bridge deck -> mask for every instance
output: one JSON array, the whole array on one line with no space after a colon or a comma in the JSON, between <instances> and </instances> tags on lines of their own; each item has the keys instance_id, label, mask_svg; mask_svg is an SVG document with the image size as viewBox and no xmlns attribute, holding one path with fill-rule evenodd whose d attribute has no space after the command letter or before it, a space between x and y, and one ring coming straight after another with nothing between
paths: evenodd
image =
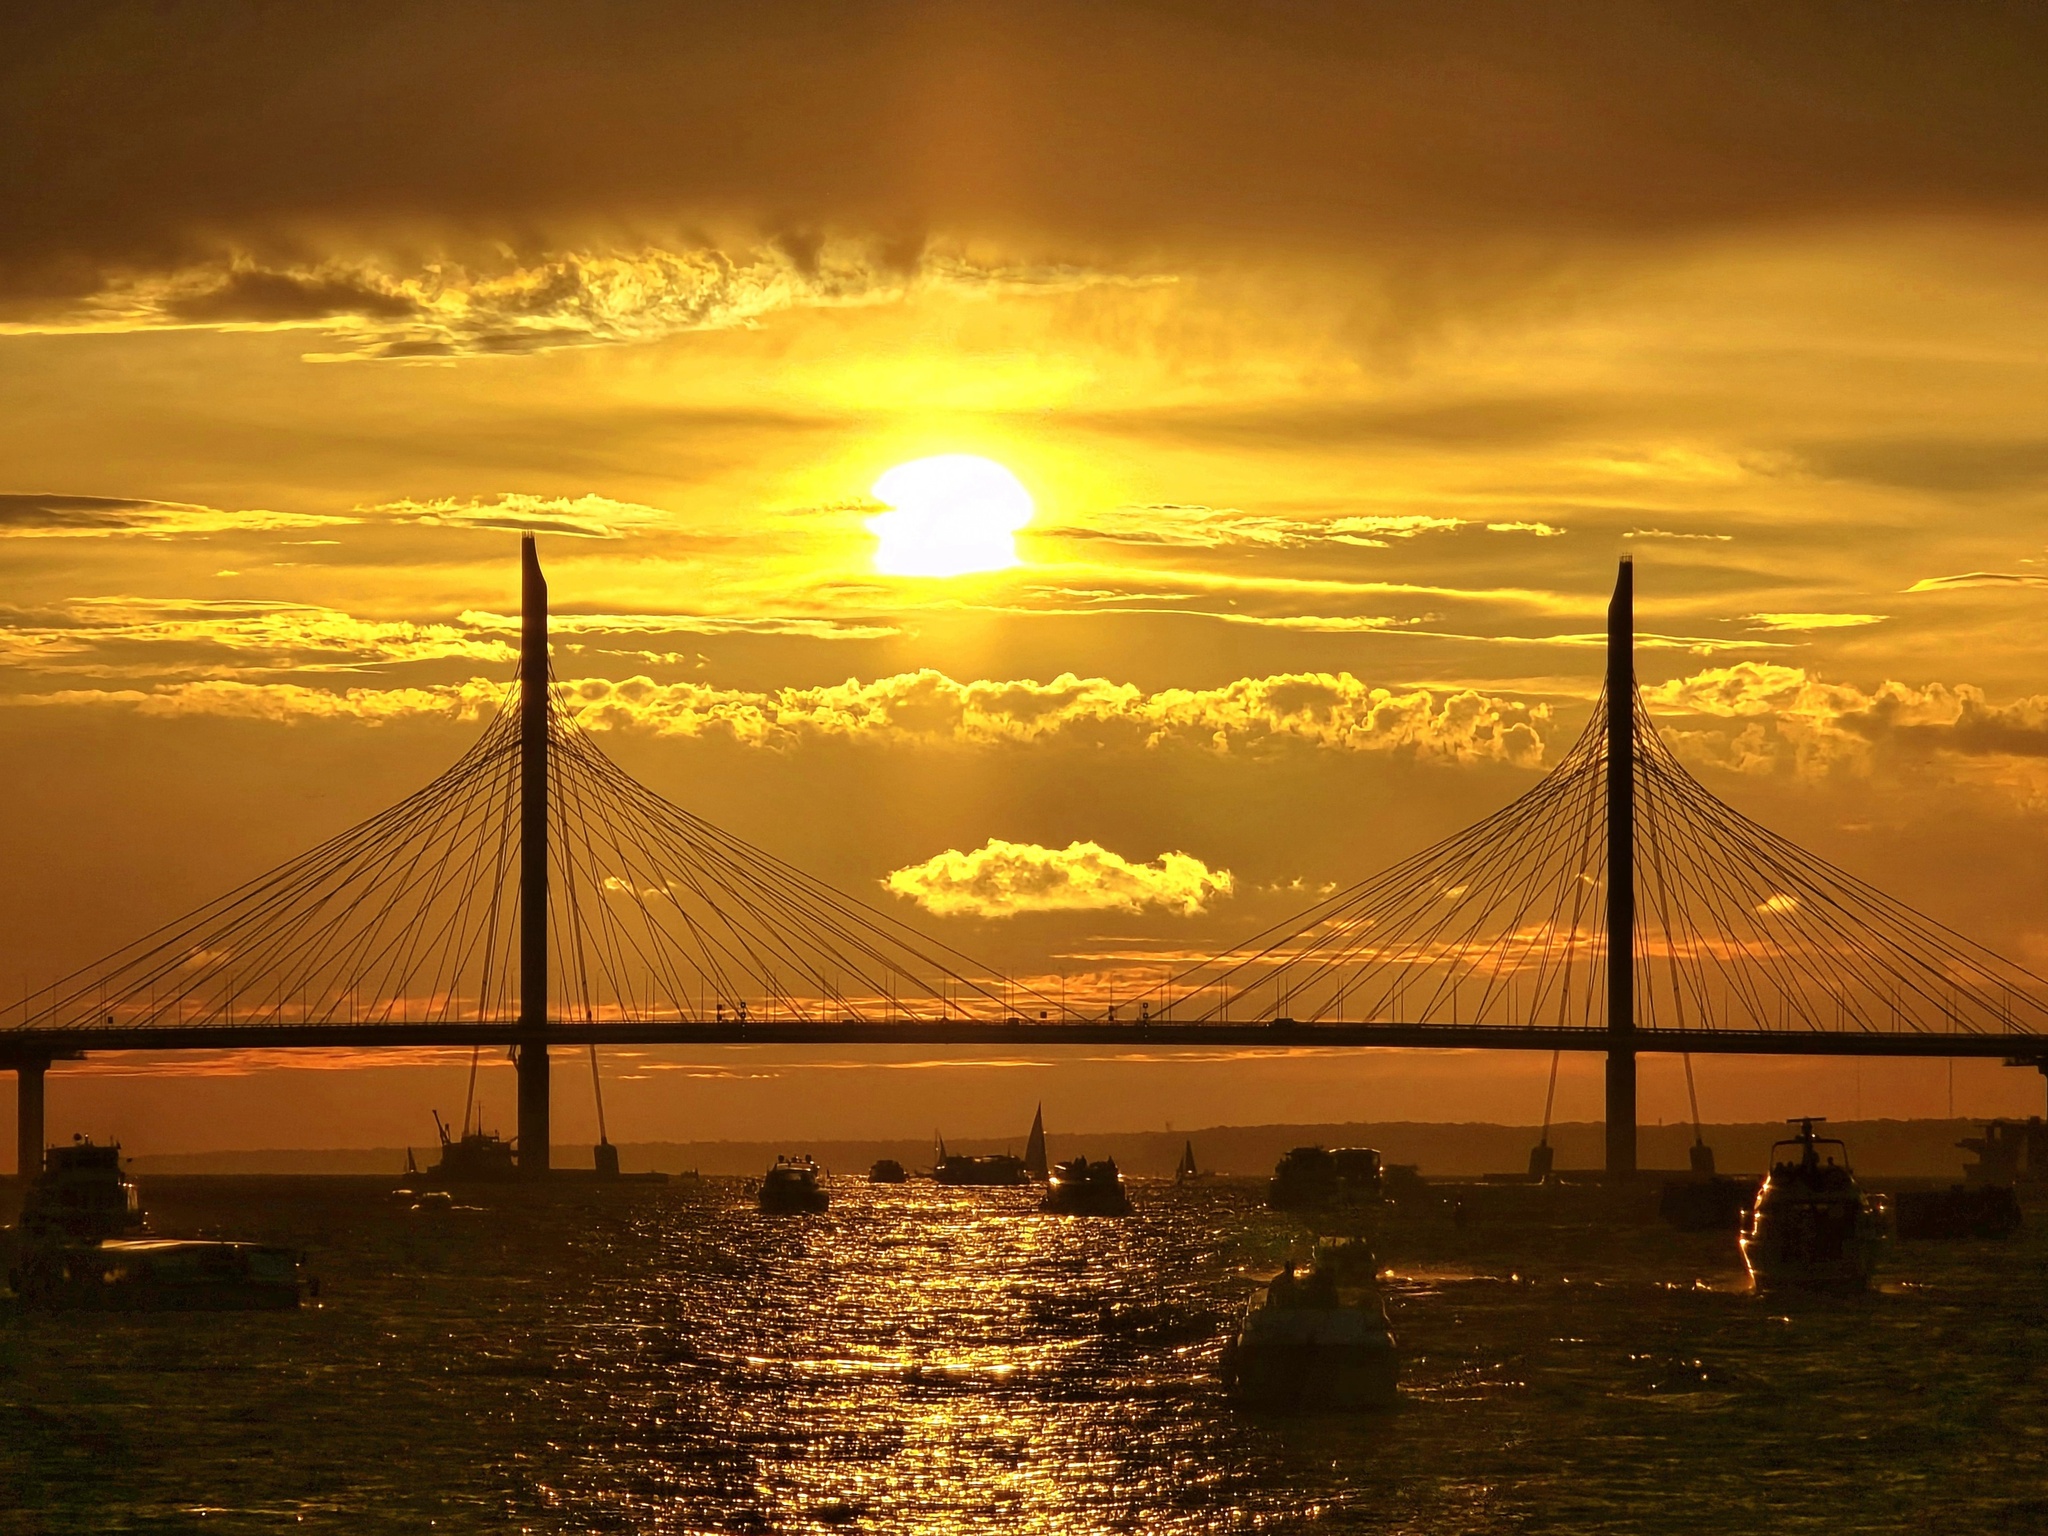
<instances>
[{"instance_id":1,"label":"bridge deck","mask_svg":"<svg viewBox=\"0 0 2048 1536\"><path fill-rule=\"evenodd\" d=\"M1373 1048L1606 1052L1614 1042L1605 1029L1508 1025L1062 1022L693 1022L614 1021L551 1025L546 1038L549 1045L729 1046L750 1045L1090 1047L1133 1050L1230 1046L1280 1049ZM204 1049L291 1049L511 1045L523 1038L517 1023L259 1024L222 1022L124 1028L119 1026L11 1031L0 1034L0 1064L83 1052ZM1637 1053L2048 1059L2048 1035L2022 1032L1871 1032L1733 1029L1637 1029L1631 1040Z\"/></svg>"}]
</instances>

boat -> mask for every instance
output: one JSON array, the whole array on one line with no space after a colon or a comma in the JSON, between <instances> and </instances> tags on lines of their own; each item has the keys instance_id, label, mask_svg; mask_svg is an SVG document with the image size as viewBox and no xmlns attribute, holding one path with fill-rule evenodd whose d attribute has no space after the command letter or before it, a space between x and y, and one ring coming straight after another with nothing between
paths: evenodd
<instances>
[{"instance_id":1,"label":"boat","mask_svg":"<svg viewBox=\"0 0 2048 1536\"><path fill-rule=\"evenodd\" d=\"M1030 1182L1024 1159L1008 1154L972 1155L948 1153L942 1137L937 1139L937 1148L932 1176L937 1183L954 1186L1016 1186Z\"/></svg>"},{"instance_id":2,"label":"boat","mask_svg":"<svg viewBox=\"0 0 2048 1536\"><path fill-rule=\"evenodd\" d=\"M137 1188L122 1169L120 1143L99 1144L86 1137L76 1137L70 1146L51 1146L46 1150L43 1169L26 1191L16 1227L21 1241L30 1244L85 1244L146 1233L148 1224L140 1206Z\"/></svg>"},{"instance_id":3,"label":"boat","mask_svg":"<svg viewBox=\"0 0 2048 1536\"><path fill-rule=\"evenodd\" d=\"M871 1167L868 1177L871 1184L901 1184L907 1182L908 1174L902 1163L894 1159L884 1158L876 1161Z\"/></svg>"},{"instance_id":4,"label":"boat","mask_svg":"<svg viewBox=\"0 0 2048 1536\"><path fill-rule=\"evenodd\" d=\"M779 1157L765 1175L758 1191L758 1210L767 1214L804 1214L825 1212L829 1203L828 1193L819 1180L822 1170L813 1159L806 1155L798 1158Z\"/></svg>"},{"instance_id":5,"label":"boat","mask_svg":"<svg viewBox=\"0 0 2048 1536\"><path fill-rule=\"evenodd\" d=\"M101 1144L84 1137L46 1150L43 1170L27 1191L17 1229L10 1285L24 1305L55 1310L127 1311L284 1309L299 1306L302 1284L300 1256L292 1249L272 1244L151 1236L133 1183L122 1170L119 1143Z\"/></svg>"},{"instance_id":6,"label":"boat","mask_svg":"<svg viewBox=\"0 0 2048 1536\"><path fill-rule=\"evenodd\" d=\"M1185 1143L1183 1153L1176 1167L1174 1178L1176 1185L1183 1185L1206 1178L1208 1175L1198 1168L1190 1139Z\"/></svg>"},{"instance_id":7,"label":"boat","mask_svg":"<svg viewBox=\"0 0 2048 1536\"><path fill-rule=\"evenodd\" d=\"M1659 1217L1681 1232L1740 1232L1746 1215L1752 1208L1761 1183L1757 1178L1710 1174L1703 1177L1686 1176L1667 1179L1660 1190Z\"/></svg>"},{"instance_id":8,"label":"boat","mask_svg":"<svg viewBox=\"0 0 2048 1536\"><path fill-rule=\"evenodd\" d=\"M1024 1168L1027 1178L1033 1182L1046 1183L1050 1174L1041 1105L1036 1108L1024 1159Z\"/></svg>"},{"instance_id":9,"label":"boat","mask_svg":"<svg viewBox=\"0 0 2048 1536\"><path fill-rule=\"evenodd\" d=\"M2023 1122L2004 1118L1980 1123L1981 1136L1963 1138L1955 1145L1973 1154L1973 1160L1963 1170L1966 1184L1973 1186L2012 1186L2048 1181L2048 1125L2037 1115Z\"/></svg>"},{"instance_id":10,"label":"boat","mask_svg":"<svg viewBox=\"0 0 2048 1536\"><path fill-rule=\"evenodd\" d=\"M1866 1196L1855 1181L1842 1140L1817 1136L1818 1116L1797 1120L1799 1135L1773 1144L1770 1167L1739 1241L1755 1289L1861 1290L1867 1286L1889 1232L1890 1209L1881 1197Z\"/></svg>"},{"instance_id":11,"label":"boat","mask_svg":"<svg viewBox=\"0 0 2048 1536\"><path fill-rule=\"evenodd\" d=\"M1308 1275L1298 1277L1292 1262L1249 1303L1236 1334L1225 1346L1222 1374L1227 1392L1242 1407L1268 1411L1354 1412L1391 1407L1398 1401L1399 1357L1388 1325L1373 1253L1362 1240L1324 1240L1318 1243Z\"/></svg>"},{"instance_id":12,"label":"boat","mask_svg":"<svg viewBox=\"0 0 2048 1536\"><path fill-rule=\"evenodd\" d=\"M1897 1236L1902 1240L2000 1239L2009 1236L2023 1225L2023 1211L2015 1189L2008 1184L1955 1184L1943 1189L1899 1190L1892 1198Z\"/></svg>"},{"instance_id":13,"label":"boat","mask_svg":"<svg viewBox=\"0 0 2048 1536\"><path fill-rule=\"evenodd\" d=\"M933 1179L940 1184L956 1186L1018 1186L1029 1182L1022 1159L1008 1154L977 1156L949 1153L934 1164Z\"/></svg>"},{"instance_id":14,"label":"boat","mask_svg":"<svg viewBox=\"0 0 2048 1536\"><path fill-rule=\"evenodd\" d=\"M1325 1149L1317 1145L1293 1148L1282 1157L1268 1186L1268 1207L1277 1210L1304 1210L1379 1203L1381 1198L1382 1168L1380 1152L1369 1148Z\"/></svg>"},{"instance_id":15,"label":"boat","mask_svg":"<svg viewBox=\"0 0 2048 1536\"><path fill-rule=\"evenodd\" d=\"M452 1136L437 1112L432 1112L440 1143L441 1157L429 1170L419 1170L409 1147L407 1151L407 1180L418 1188L438 1188L453 1185L511 1183L520 1177L516 1156L516 1138L508 1140L481 1128L466 1130L458 1137Z\"/></svg>"},{"instance_id":16,"label":"boat","mask_svg":"<svg viewBox=\"0 0 2048 1536\"><path fill-rule=\"evenodd\" d=\"M1043 1208L1048 1213L1068 1215L1126 1215L1131 1210L1123 1179L1113 1158L1100 1159L1092 1162L1084 1156L1057 1164L1050 1172Z\"/></svg>"},{"instance_id":17,"label":"boat","mask_svg":"<svg viewBox=\"0 0 2048 1536\"><path fill-rule=\"evenodd\" d=\"M301 1294L300 1260L292 1249L274 1245L214 1240L140 1238L106 1240L95 1244L28 1247L22 1251L12 1278L16 1294L28 1305L57 1309L108 1311L273 1310L299 1307Z\"/></svg>"}]
</instances>

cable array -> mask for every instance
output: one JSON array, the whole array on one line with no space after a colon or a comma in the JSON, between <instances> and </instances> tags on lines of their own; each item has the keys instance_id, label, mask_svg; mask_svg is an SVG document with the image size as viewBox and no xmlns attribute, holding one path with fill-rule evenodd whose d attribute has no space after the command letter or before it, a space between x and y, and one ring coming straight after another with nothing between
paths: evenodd
<instances>
[{"instance_id":1,"label":"cable array","mask_svg":"<svg viewBox=\"0 0 2048 1536\"><path fill-rule=\"evenodd\" d=\"M1604 693L1590 722L1563 759L1530 790L1500 811L1171 978L1143 1002L1149 1018L1187 1023L1238 1021L1606 1026L1607 725ZM1634 744L1635 1020L1639 1029L2033 1034L2048 1026L2048 982L1798 847L1718 800L1686 770L1659 735L1637 696L1631 703Z\"/></svg>"},{"instance_id":2,"label":"cable array","mask_svg":"<svg viewBox=\"0 0 2048 1536\"><path fill-rule=\"evenodd\" d=\"M400 803L0 1012L0 1031L224 1024L506 1023L519 1019L520 731L516 684L481 737L449 770ZM613 764L549 687L549 1022L935 1021L1006 1018L1013 1008L1051 1006L1026 988L663 799Z\"/></svg>"},{"instance_id":3,"label":"cable array","mask_svg":"<svg viewBox=\"0 0 2048 1536\"><path fill-rule=\"evenodd\" d=\"M489 728L461 759L413 796L1 1012L0 1032L203 1024L513 1023L519 1018L520 730L516 683ZM1080 1016L688 812L637 782L606 755L549 685L549 962L551 1023L943 1022ZM1606 712L1605 700L1558 765L1509 806L1159 985L1125 1021L1606 1025ZM1680 764L1634 699L1635 1019L1639 1029L2034 1035L2048 1028L2048 983L1723 805Z\"/></svg>"}]
</instances>

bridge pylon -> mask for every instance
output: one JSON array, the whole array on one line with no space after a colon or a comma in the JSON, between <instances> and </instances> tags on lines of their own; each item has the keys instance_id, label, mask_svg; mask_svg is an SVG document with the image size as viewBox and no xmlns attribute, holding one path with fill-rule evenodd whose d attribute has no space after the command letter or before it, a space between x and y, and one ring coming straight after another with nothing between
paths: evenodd
<instances>
[{"instance_id":1,"label":"bridge pylon","mask_svg":"<svg viewBox=\"0 0 2048 1536\"><path fill-rule=\"evenodd\" d=\"M532 533L522 539L522 637L519 696L520 870L519 901L520 1006L517 1051L517 1157L522 1175L545 1178L550 1166L550 1083L548 1053L548 808L550 700L547 588Z\"/></svg>"},{"instance_id":2,"label":"bridge pylon","mask_svg":"<svg viewBox=\"0 0 2048 1536\"><path fill-rule=\"evenodd\" d=\"M1637 1172L1637 1077L1635 1039L1635 729L1635 679L1633 661L1633 560L1622 556L1608 611L1605 702L1607 743L1605 787L1607 847L1605 904L1607 1049L1605 1079L1605 1171L1611 1180L1629 1179Z\"/></svg>"}]
</instances>

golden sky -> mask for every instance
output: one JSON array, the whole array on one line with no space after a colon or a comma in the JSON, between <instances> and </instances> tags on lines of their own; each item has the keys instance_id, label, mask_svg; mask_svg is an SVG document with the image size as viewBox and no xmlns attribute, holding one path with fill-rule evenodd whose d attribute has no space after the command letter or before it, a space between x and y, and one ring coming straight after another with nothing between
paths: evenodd
<instances>
[{"instance_id":1,"label":"golden sky","mask_svg":"<svg viewBox=\"0 0 2048 1536\"><path fill-rule=\"evenodd\" d=\"M538 530L558 617L555 663L608 752L653 787L735 833L1018 973L1132 981L1237 938L1506 802L1571 743L1598 687L1598 634L1617 555L1635 556L1646 701L1694 773L1735 806L2028 965L2048 967L2048 688L2038 676L2048 552L2048 40L2038 11L1992 6L1041 5L65 7L15 16L0 39L0 771L0 982L40 985L421 785L473 741L514 662L518 531ZM1008 1128L1044 1096L1071 1126L1365 1117L1535 1119L1546 1059L1398 1056L860 1065L735 1051L618 1058L618 1138ZM51 1114L159 1148L415 1141L452 1068L232 1060L62 1068ZM1034 505L1008 569L944 577L878 570L874 484L894 465L944 453L984 456L1011 470ZM1941 1111L1924 1068L1702 1064L1710 1117ZM2038 1108L2039 1078L1990 1066L1957 1069L1963 1111ZM1683 1113L1676 1067L1645 1065L1645 1116ZM1569 1068L1560 1114L1598 1114L1592 1061Z\"/></svg>"}]
</instances>

